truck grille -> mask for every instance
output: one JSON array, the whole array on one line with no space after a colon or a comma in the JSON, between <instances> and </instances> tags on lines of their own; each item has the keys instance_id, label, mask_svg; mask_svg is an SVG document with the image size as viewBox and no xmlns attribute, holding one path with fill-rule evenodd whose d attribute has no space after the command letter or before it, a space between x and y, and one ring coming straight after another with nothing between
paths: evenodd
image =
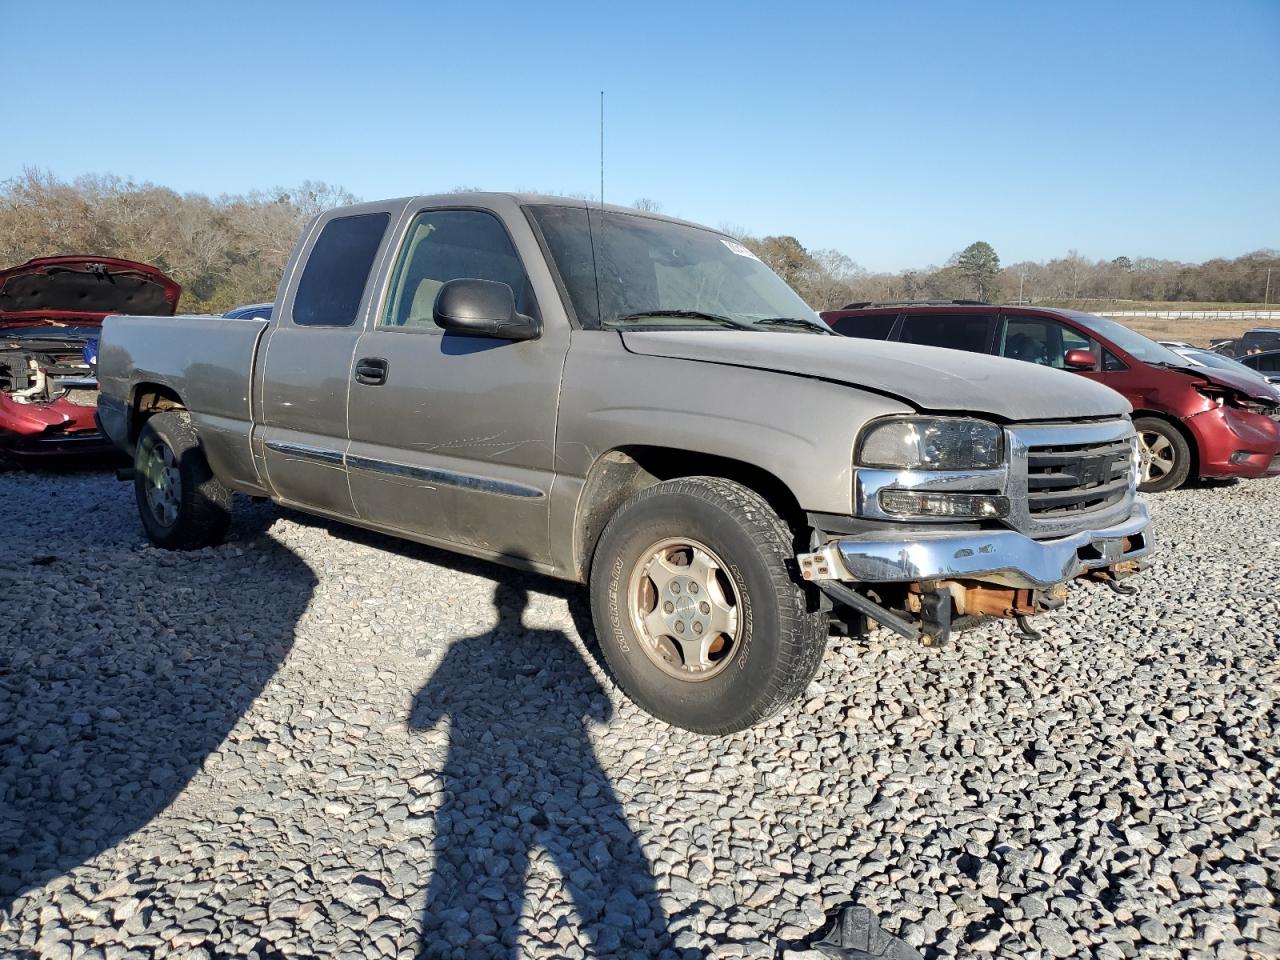
<instances>
[{"instance_id":1,"label":"truck grille","mask_svg":"<svg viewBox=\"0 0 1280 960\"><path fill-rule=\"evenodd\" d=\"M1067 535L1128 518L1134 499L1134 434L1131 422L1127 419L1065 423L1016 424L1007 428L1010 453L1008 489L1011 506L1007 524L1032 538L1049 538Z\"/></svg>"},{"instance_id":2,"label":"truck grille","mask_svg":"<svg viewBox=\"0 0 1280 960\"><path fill-rule=\"evenodd\" d=\"M1108 507L1125 499L1130 487L1133 451L1131 440L1125 439L1098 443L1080 443L1029 447L1027 451L1027 510L1030 515L1038 519L1061 517Z\"/></svg>"}]
</instances>

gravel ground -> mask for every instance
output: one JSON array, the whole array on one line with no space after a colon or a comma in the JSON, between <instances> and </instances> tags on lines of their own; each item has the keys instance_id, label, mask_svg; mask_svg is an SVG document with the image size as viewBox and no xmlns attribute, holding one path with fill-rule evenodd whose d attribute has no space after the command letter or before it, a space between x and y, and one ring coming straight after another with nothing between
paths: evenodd
<instances>
[{"instance_id":1,"label":"gravel ground","mask_svg":"<svg viewBox=\"0 0 1280 960\"><path fill-rule=\"evenodd\" d=\"M655 722L621 697L595 663L581 590L242 501L227 545L182 556L151 549L142 538L129 487L99 473L0 474L4 534L0 573L0 956L64 958L340 956L345 957L817 956L803 948L837 907L860 902L926 957L1280 957L1280 822L1277 754L1280 737L1280 481L1220 486L1161 495L1154 506L1162 548L1134 599L1079 585L1035 646L1013 638L1004 624L966 634L950 649L931 652L878 630L862 640L835 639L807 697L776 720L731 738L707 740Z\"/></svg>"}]
</instances>

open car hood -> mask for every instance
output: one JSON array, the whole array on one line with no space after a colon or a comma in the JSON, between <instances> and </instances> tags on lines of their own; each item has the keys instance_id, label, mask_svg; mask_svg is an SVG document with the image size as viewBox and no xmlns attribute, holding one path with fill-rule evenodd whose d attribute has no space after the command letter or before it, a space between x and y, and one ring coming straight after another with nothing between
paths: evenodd
<instances>
[{"instance_id":1,"label":"open car hood","mask_svg":"<svg viewBox=\"0 0 1280 960\"><path fill-rule=\"evenodd\" d=\"M32 259L26 263L0 271L0 327L28 325L33 321L47 320L80 322L98 320L110 313L153 315L174 315L182 287L153 266L123 259L88 256L59 256Z\"/></svg>"},{"instance_id":2,"label":"open car hood","mask_svg":"<svg viewBox=\"0 0 1280 960\"><path fill-rule=\"evenodd\" d=\"M1130 412L1128 401L1111 389L1069 373L1029 363L951 349L850 338L781 333L783 332L719 331L628 331L620 334L628 351L641 355L724 364L825 379L899 398L924 411L985 413L1009 422L1116 416Z\"/></svg>"}]
</instances>

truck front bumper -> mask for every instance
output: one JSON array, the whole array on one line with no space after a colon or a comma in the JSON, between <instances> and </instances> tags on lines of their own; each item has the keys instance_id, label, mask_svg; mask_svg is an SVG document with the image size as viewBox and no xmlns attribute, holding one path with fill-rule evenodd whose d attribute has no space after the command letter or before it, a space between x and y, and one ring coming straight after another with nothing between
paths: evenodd
<instances>
[{"instance_id":1,"label":"truck front bumper","mask_svg":"<svg viewBox=\"0 0 1280 960\"><path fill-rule=\"evenodd\" d=\"M1055 539L1037 540L1011 530L951 532L912 531L908 536L887 531L845 537L828 543L820 550L797 557L803 579L874 583L910 583L935 580L977 580L1019 589L1040 589L1068 581L1088 571L1144 558L1154 547L1147 504L1137 499L1128 518L1116 524Z\"/></svg>"}]
</instances>

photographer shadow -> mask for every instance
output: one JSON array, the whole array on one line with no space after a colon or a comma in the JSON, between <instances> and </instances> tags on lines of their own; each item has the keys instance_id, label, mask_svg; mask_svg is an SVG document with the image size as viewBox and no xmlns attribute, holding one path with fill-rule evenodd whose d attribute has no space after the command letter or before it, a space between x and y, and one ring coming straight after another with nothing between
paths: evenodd
<instances>
[{"instance_id":1,"label":"photographer shadow","mask_svg":"<svg viewBox=\"0 0 1280 960\"><path fill-rule=\"evenodd\" d=\"M448 756L441 771L443 798L435 814L435 864L425 903L421 957L518 957L522 914L529 914L540 935L555 936L568 919L551 920L549 904L530 899L532 884L554 896L558 884L535 851L542 850L557 869L579 917L582 932L594 955L656 957L670 952L667 924L649 863L592 746L587 722L605 722L612 715L611 703L569 637L560 630L529 628L522 621L530 597L523 584L503 581L496 585L494 600L500 622L491 630L455 641L414 701L410 726L423 731L449 721Z\"/></svg>"}]
</instances>

